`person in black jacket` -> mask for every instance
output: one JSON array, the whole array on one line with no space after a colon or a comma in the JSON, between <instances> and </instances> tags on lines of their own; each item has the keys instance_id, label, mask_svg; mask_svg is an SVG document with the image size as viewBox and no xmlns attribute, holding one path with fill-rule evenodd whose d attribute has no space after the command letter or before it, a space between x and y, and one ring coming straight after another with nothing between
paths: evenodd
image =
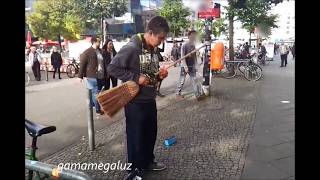
<instances>
[{"instance_id":1,"label":"person in black jacket","mask_svg":"<svg viewBox=\"0 0 320 180\"><path fill-rule=\"evenodd\" d=\"M130 178L132 174L138 179L137 175L142 179L142 170L151 170L156 171L163 170L167 167L163 164L155 161L154 150L157 134L157 120L156 91L156 84L158 79L163 79L167 77L168 71L163 67L159 68L159 62L154 51L156 47L160 45L166 38L169 28L167 21L162 16L155 16L148 22L145 33L139 33L133 36L127 44L123 46L108 66L108 73L124 82L129 81L133 81L139 84L139 92L125 107L127 143L128 163L132 163ZM138 171L134 171L137 167Z\"/></svg>"},{"instance_id":2,"label":"person in black jacket","mask_svg":"<svg viewBox=\"0 0 320 180\"><path fill-rule=\"evenodd\" d=\"M62 59L61 54L57 51L57 47L53 46L53 51L51 55L51 64L53 65L54 71L53 75L53 79L55 79L55 74L58 70L58 72L59 79L61 79L60 72L60 68L63 62Z\"/></svg>"},{"instance_id":3,"label":"person in black jacket","mask_svg":"<svg viewBox=\"0 0 320 180\"><path fill-rule=\"evenodd\" d=\"M117 53L115 49L114 48L113 43L111 39L107 39L105 43L102 48L103 56L105 65L105 69L107 69L107 68L110 63L112 59ZM110 79L112 83L112 87L116 87L118 79L112 76L105 71L106 73L106 79L103 86L105 86L105 88L106 90L110 88ZM100 90L102 87L102 86L98 84Z\"/></svg>"}]
</instances>

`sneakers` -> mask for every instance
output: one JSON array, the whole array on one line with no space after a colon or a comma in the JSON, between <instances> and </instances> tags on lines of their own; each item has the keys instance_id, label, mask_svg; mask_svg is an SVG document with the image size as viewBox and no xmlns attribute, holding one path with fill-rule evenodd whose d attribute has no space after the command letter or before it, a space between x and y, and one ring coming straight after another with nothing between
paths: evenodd
<instances>
[{"instance_id":1,"label":"sneakers","mask_svg":"<svg viewBox=\"0 0 320 180\"><path fill-rule=\"evenodd\" d=\"M104 113L104 112L100 110L95 112L98 114L101 115L105 114Z\"/></svg>"},{"instance_id":2,"label":"sneakers","mask_svg":"<svg viewBox=\"0 0 320 180\"><path fill-rule=\"evenodd\" d=\"M142 170L149 171L161 171L166 169L166 166L164 164L157 162L153 162L145 169Z\"/></svg>"},{"instance_id":3,"label":"sneakers","mask_svg":"<svg viewBox=\"0 0 320 180\"><path fill-rule=\"evenodd\" d=\"M142 180L143 179L143 175L141 171L140 171L136 168L134 171L130 172L126 178L124 179L127 180Z\"/></svg>"}]
</instances>

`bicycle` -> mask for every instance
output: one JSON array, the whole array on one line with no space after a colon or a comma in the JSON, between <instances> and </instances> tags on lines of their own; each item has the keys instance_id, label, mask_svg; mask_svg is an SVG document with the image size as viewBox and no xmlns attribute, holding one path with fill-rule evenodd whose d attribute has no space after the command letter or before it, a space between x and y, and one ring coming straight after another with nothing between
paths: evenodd
<instances>
[{"instance_id":1,"label":"bicycle","mask_svg":"<svg viewBox=\"0 0 320 180\"><path fill-rule=\"evenodd\" d=\"M248 61L242 62L241 61L238 65L238 69L244 76L248 81L258 81L262 76L262 69L259 65L254 62L253 57L252 57L247 60Z\"/></svg>"},{"instance_id":2,"label":"bicycle","mask_svg":"<svg viewBox=\"0 0 320 180\"><path fill-rule=\"evenodd\" d=\"M28 133L32 138L32 143L30 149L28 148L26 149L25 154L25 155L29 160L38 161L37 157L36 159L37 142L37 138L42 135L44 134L48 134L53 132L57 129L56 128L55 126L45 126L38 124L32 122L26 119L25 120L25 128L27 129ZM34 178L38 179L42 179L49 178L49 177L46 173L42 178L39 172L35 172L35 178L32 170L29 170L28 173L28 179L31 180Z\"/></svg>"},{"instance_id":3,"label":"bicycle","mask_svg":"<svg viewBox=\"0 0 320 180\"><path fill-rule=\"evenodd\" d=\"M26 159L25 162L25 166L28 171L27 179L30 180L34 179L37 180L52 179L53 177L58 178L56 177L67 179L75 179L90 180L93 179L86 174L82 172L74 170L64 169L61 172L57 166L40 162L38 160L36 156L37 144L37 138L42 135L51 133L57 130L55 126L47 126L35 123L26 119L25 120L25 128L27 129L28 133L32 138L32 140L31 149L27 148L25 152Z\"/></svg>"},{"instance_id":4,"label":"bicycle","mask_svg":"<svg viewBox=\"0 0 320 180\"><path fill-rule=\"evenodd\" d=\"M70 78L74 78L76 74L80 73L79 72L80 67L80 63L78 62L73 58L67 67L66 72L68 77Z\"/></svg>"}]
</instances>

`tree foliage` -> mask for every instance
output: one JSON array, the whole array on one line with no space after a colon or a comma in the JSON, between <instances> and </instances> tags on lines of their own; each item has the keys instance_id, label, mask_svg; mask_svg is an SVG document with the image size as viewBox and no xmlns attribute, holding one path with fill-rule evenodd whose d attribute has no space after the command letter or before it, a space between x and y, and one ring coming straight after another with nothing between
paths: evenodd
<instances>
[{"instance_id":1,"label":"tree foliage","mask_svg":"<svg viewBox=\"0 0 320 180\"><path fill-rule=\"evenodd\" d=\"M34 35L39 37L43 39L57 39L59 34L68 39L73 40L79 38L80 33L84 26L83 22L75 8L73 0L51 0L43 1L39 0L35 2L34 7L35 11L27 16L27 22L30 26L31 30L34 34Z\"/></svg>"},{"instance_id":2,"label":"tree foliage","mask_svg":"<svg viewBox=\"0 0 320 180\"><path fill-rule=\"evenodd\" d=\"M169 24L170 28L170 30L174 35L175 36L179 35L183 30L190 26L190 22L187 18L191 13L189 9L189 8L183 6L182 0L164 0L163 7L158 11L159 15L165 17L167 20Z\"/></svg>"},{"instance_id":3,"label":"tree foliage","mask_svg":"<svg viewBox=\"0 0 320 180\"><path fill-rule=\"evenodd\" d=\"M259 26L262 31L263 29L263 34L268 35L270 34L271 30L271 28L277 28L277 16L272 14L267 13L271 10L271 3L265 0L246 0L245 7L237 12L238 19L242 22L243 27L248 30L249 34L254 33L255 28Z\"/></svg>"},{"instance_id":4,"label":"tree foliage","mask_svg":"<svg viewBox=\"0 0 320 180\"><path fill-rule=\"evenodd\" d=\"M65 38L71 40L75 40L80 38L80 34L87 28L99 29L100 25L100 19L103 17L109 18L113 16L120 16L124 14L127 10L126 4L128 0L50 0L42 1L44 0L39 0L35 2L34 7L35 11L27 16L27 22L30 26L30 28L34 35L44 39L57 39L59 34Z\"/></svg>"}]
</instances>

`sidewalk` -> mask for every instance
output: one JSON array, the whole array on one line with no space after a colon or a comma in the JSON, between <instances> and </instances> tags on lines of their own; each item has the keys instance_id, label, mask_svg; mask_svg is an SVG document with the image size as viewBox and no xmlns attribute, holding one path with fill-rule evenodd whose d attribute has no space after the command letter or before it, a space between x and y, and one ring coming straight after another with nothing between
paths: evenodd
<instances>
[{"instance_id":1,"label":"sidewalk","mask_svg":"<svg viewBox=\"0 0 320 180\"><path fill-rule=\"evenodd\" d=\"M167 165L167 170L160 172L145 173L146 179L239 179L241 175L245 160L245 155L251 135L255 117L257 98L257 93L261 82L249 82L240 77L233 79L215 79L212 96L208 97L204 100L199 102L195 100L191 94L184 100L177 102L173 99L173 95L167 97L167 102L162 109L158 107L158 135L155 147L155 152L156 160L163 162ZM124 119L122 119L99 131L96 135L96 143L97 147L95 151L91 152L89 151L87 138L45 159L45 162L58 165L60 163L109 163L126 162L126 140ZM98 170L87 170L86 172L95 179L122 179L126 176L126 172L122 171L109 171L108 173ZM178 143L170 148L164 148L163 143L164 139L175 135Z\"/></svg>"}]
</instances>

